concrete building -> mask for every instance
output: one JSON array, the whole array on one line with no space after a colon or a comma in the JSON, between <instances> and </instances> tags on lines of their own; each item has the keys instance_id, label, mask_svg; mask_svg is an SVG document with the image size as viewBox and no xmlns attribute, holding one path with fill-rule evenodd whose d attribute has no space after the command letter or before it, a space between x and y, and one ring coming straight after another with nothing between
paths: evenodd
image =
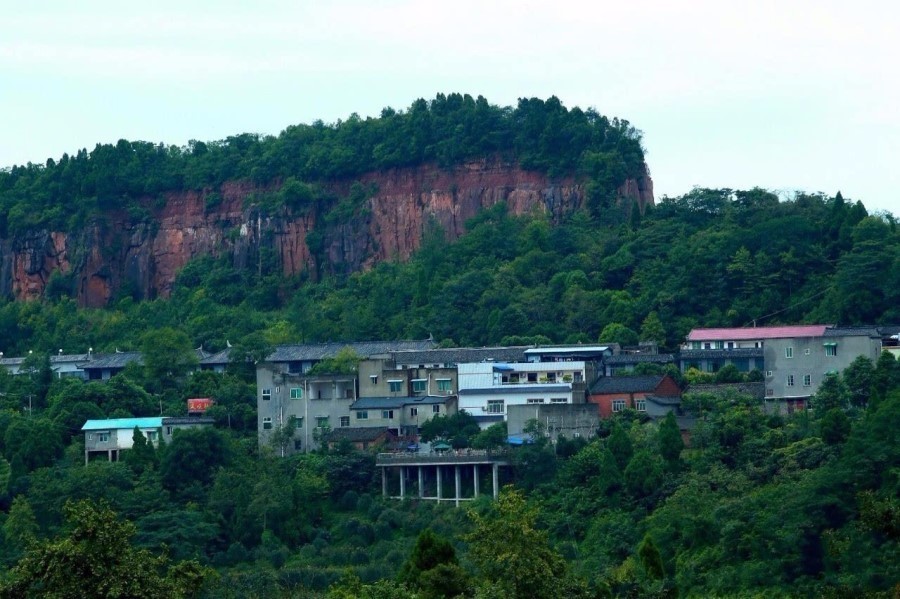
<instances>
[{"instance_id":1,"label":"concrete building","mask_svg":"<svg viewBox=\"0 0 900 599\"><path fill-rule=\"evenodd\" d=\"M427 341L329 343L278 346L265 362L256 365L259 444L269 445L273 433L293 422L295 430L291 442L281 448L284 455L318 448L330 432L336 429L351 427L350 405L359 398L357 373L310 375L314 365L326 359L333 358L344 348L352 349L358 356L365 359L375 355L387 355L394 351L431 349L435 343Z\"/></svg>"},{"instance_id":2,"label":"concrete building","mask_svg":"<svg viewBox=\"0 0 900 599\"><path fill-rule=\"evenodd\" d=\"M817 335L785 337L767 340L764 350L765 356L765 399L769 410L789 413L807 407L810 397L815 394L827 374L840 373L858 357L863 356L876 362L882 350L881 336L875 328L867 327L852 328L827 328Z\"/></svg>"},{"instance_id":3,"label":"concrete building","mask_svg":"<svg viewBox=\"0 0 900 599\"><path fill-rule=\"evenodd\" d=\"M692 329L682 347L679 357L680 370L684 372L691 368L696 368L703 372L715 373L727 364L732 364L741 372L764 369L764 346L768 340L798 337L822 336L827 325L793 325L768 327Z\"/></svg>"},{"instance_id":4,"label":"concrete building","mask_svg":"<svg viewBox=\"0 0 900 599\"><path fill-rule=\"evenodd\" d=\"M681 390L677 383L668 375L606 377L598 379L589 391L588 401L596 406L595 409L601 418L608 418L620 411L630 409L645 413L650 412L663 412L671 407L680 405ZM653 407L647 401L654 398Z\"/></svg>"},{"instance_id":5,"label":"concrete building","mask_svg":"<svg viewBox=\"0 0 900 599\"><path fill-rule=\"evenodd\" d=\"M350 406L352 426L357 427L365 426L369 427L384 428L392 432L396 437L416 442L421 425L438 416L445 416L457 412L457 396L445 396L385 397L366 397L358 399Z\"/></svg>"},{"instance_id":6,"label":"concrete building","mask_svg":"<svg viewBox=\"0 0 900 599\"><path fill-rule=\"evenodd\" d=\"M124 418L86 421L81 430L85 432L85 463L87 464L91 455L105 454L109 461L118 461L121 450L130 449L133 445L134 428L138 428L152 445L157 446L161 437L168 444L178 430L213 425L215 419L192 417L147 417L143 418Z\"/></svg>"},{"instance_id":7,"label":"concrete building","mask_svg":"<svg viewBox=\"0 0 900 599\"><path fill-rule=\"evenodd\" d=\"M579 438L589 439L595 436L600 420L596 406L588 403L579 404L545 404L513 405L508 407L507 414L508 433L510 436L523 435L528 424L533 420L537 420L552 443L556 443L560 436L570 439Z\"/></svg>"},{"instance_id":8,"label":"concrete building","mask_svg":"<svg viewBox=\"0 0 900 599\"><path fill-rule=\"evenodd\" d=\"M80 364L91 358L91 354L90 350L87 354L64 354L61 349L57 354L52 354L49 356L51 368L58 378L68 377L85 378L85 373ZM4 357L3 352L0 352L0 367L4 367L10 374L15 375L22 374L22 366L26 361L27 357Z\"/></svg>"},{"instance_id":9,"label":"concrete building","mask_svg":"<svg viewBox=\"0 0 900 599\"><path fill-rule=\"evenodd\" d=\"M564 404L585 403L585 382L591 370L585 361L560 361L546 362L535 361L520 363L503 363L489 362L458 364L459 388L459 409L471 413L482 428L506 420L508 406L515 405Z\"/></svg>"}]
</instances>

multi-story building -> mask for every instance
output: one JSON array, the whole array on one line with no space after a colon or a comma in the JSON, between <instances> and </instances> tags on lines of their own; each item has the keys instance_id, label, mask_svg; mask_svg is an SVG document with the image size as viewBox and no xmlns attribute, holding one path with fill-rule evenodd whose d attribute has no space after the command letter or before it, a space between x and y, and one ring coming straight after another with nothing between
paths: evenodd
<instances>
[{"instance_id":1,"label":"multi-story building","mask_svg":"<svg viewBox=\"0 0 900 599\"><path fill-rule=\"evenodd\" d=\"M357 399L350 407L351 415L348 426L359 427L373 427L389 429L396 437L416 441L421 425L438 416L445 416L456 412L457 400L456 395L434 396L423 396L412 397L365 397ZM341 421L342 427L346 423Z\"/></svg>"},{"instance_id":2,"label":"multi-story building","mask_svg":"<svg viewBox=\"0 0 900 599\"><path fill-rule=\"evenodd\" d=\"M768 340L764 348L765 366L766 402L777 402L766 406L772 409L789 412L806 407L810 397L814 395L827 375L840 373L858 357L864 356L876 362L882 350L882 341L877 329L869 327L847 328L825 328L820 335L786 337Z\"/></svg>"},{"instance_id":3,"label":"multi-story building","mask_svg":"<svg viewBox=\"0 0 900 599\"><path fill-rule=\"evenodd\" d=\"M716 372L728 364L732 364L740 371L763 370L764 364L763 350L767 340L800 337L821 336L824 332L826 325L796 325L792 326L757 327L749 328L713 328L692 330L681 348L679 359L680 369L684 372L691 368L696 368L703 372Z\"/></svg>"},{"instance_id":4,"label":"multi-story building","mask_svg":"<svg viewBox=\"0 0 900 599\"><path fill-rule=\"evenodd\" d=\"M431 341L398 341L394 342L373 342L331 343L278 346L265 362L257 364L257 394L259 442L261 446L270 444L273 433L291 426L295 430L288 441L280 444L279 451L285 455L319 448L331 430L341 427L350 427L352 413L350 407L359 397L357 371L340 374L310 374L312 367L325 359L334 358L343 348L348 348L361 358L368 358L374 355L386 355L393 351L430 349L435 344Z\"/></svg>"}]
</instances>

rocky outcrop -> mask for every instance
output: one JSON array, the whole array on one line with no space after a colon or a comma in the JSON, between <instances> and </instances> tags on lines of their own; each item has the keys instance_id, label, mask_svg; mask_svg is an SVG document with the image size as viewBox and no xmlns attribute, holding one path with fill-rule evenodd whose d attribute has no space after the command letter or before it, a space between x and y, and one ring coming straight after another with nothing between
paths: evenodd
<instances>
[{"instance_id":1,"label":"rocky outcrop","mask_svg":"<svg viewBox=\"0 0 900 599\"><path fill-rule=\"evenodd\" d=\"M463 234L465 222L483 209L504 201L512 214L547 213L555 221L584 204L584 187L575 179L550 180L545 176L508 165L480 162L447 170L432 166L370 173L359 180L374 191L358 214L345 223L326 225L319 210L295 215L281 210L275 216L264 215L247 200L255 193L275 192L243 182L229 182L219 189L213 206L208 192L186 191L169 193L152 218L136 223L124 213L110 215L78 232L36 231L20 238L0 240L0 294L26 300L42 297L53 272L61 273L82 306L99 307L125 292L141 299L170 295L178 271L190 260L203 255L228 256L238 268L260 268L262 254L274 255L284 275L292 275L307 271L314 277L325 272L352 272L389 259L407 259L418 248L423 233L431 220L441 226L451 240ZM651 179L647 175L628 181L619 189L619 197L638 201L642 208L653 202ZM334 183L329 190L339 197L347 194L351 181Z\"/></svg>"}]
</instances>

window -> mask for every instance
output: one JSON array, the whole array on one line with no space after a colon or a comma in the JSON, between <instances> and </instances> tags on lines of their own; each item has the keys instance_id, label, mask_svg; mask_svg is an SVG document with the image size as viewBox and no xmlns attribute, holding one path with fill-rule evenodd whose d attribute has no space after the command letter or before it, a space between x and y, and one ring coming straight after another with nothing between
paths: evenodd
<instances>
[{"instance_id":1,"label":"window","mask_svg":"<svg viewBox=\"0 0 900 599\"><path fill-rule=\"evenodd\" d=\"M435 404L432 406L432 410L434 414L439 414L440 412L440 406L439 404Z\"/></svg>"},{"instance_id":2,"label":"window","mask_svg":"<svg viewBox=\"0 0 900 599\"><path fill-rule=\"evenodd\" d=\"M805 356L806 355L810 355L810 348L806 348L804 351Z\"/></svg>"},{"instance_id":3,"label":"window","mask_svg":"<svg viewBox=\"0 0 900 599\"><path fill-rule=\"evenodd\" d=\"M262 391L261 395L263 400L271 400L272 392L273 391L269 388L263 388Z\"/></svg>"},{"instance_id":4,"label":"window","mask_svg":"<svg viewBox=\"0 0 900 599\"><path fill-rule=\"evenodd\" d=\"M625 409L625 403L626 403L624 399L617 399L612 401L612 410L615 414L615 412L619 412Z\"/></svg>"},{"instance_id":5,"label":"window","mask_svg":"<svg viewBox=\"0 0 900 599\"><path fill-rule=\"evenodd\" d=\"M716 341L715 344L715 349L720 350L724 349L724 342L722 341Z\"/></svg>"},{"instance_id":6,"label":"window","mask_svg":"<svg viewBox=\"0 0 900 599\"><path fill-rule=\"evenodd\" d=\"M562 397L564 398L551 398L550 402L553 404L563 404L568 403L566 398Z\"/></svg>"},{"instance_id":7,"label":"window","mask_svg":"<svg viewBox=\"0 0 900 599\"><path fill-rule=\"evenodd\" d=\"M837 344L833 343L828 343L830 344L825 344L825 355L828 357L836 357L837 353Z\"/></svg>"},{"instance_id":8,"label":"window","mask_svg":"<svg viewBox=\"0 0 900 599\"><path fill-rule=\"evenodd\" d=\"M378 383L378 376L376 375L370 375L369 377L371 382L373 385Z\"/></svg>"},{"instance_id":9,"label":"window","mask_svg":"<svg viewBox=\"0 0 900 599\"><path fill-rule=\"evenodd\" d=\"M166 435L171 436L172 434L172 426L166 426Z\"/></svg>"},{"instance_id":10,"label":"window","mask_svg":"<svg viewBox=\"0 0 900 599\"><path fill-rule=\"evenodd\" d=\"M544 403L544 399L542 398L528 398L526 401L527 404L542 404Z\"/></svg>"},{"instance_id":11,"label":"window","mask_svg":"<svg viewBox=\"0 0 900 599\"><path fill-rule=\"evenodd\" d=\"M393 410L383 410L382 413L382 418L385 419L391 420L394 418L394 414Z\"/></svg>"},{"instance_id":12,"label":"window","mask_svg":"<svg viewBox=\"0 0 900 599\"><path fill-rule=\"evenodd\" d=\"M766 376L769 377L773 376L773 371L769 370L767 371L766 372Z\"/></svg>"},{"instance_id":13,"label":"window","mask_svg":"<svg viewBox=\"0 0 900 599\"><path fill-rule=\"evenodd\" d=\"M302 450L302 440L300 439L295 439L294 442L294 451L298 451Z\"/></svg>"},{"instance_id":14,"label":"window","mask_svg":"<svg viewBox=\"0 0 900 599\"><path fill-rule=\"evenodd\" d=\"M766 395L769 396L774 396L774 389L767 389L766 391Z\"/></svg>"},{"instance_id":15,"label":"window","mask_svg":"<svg viewBox=\"0 0 900 599\"><path fill-rule=\"evenodd\" d=\"M264 417L263 420L263 428L264 430L268 430L272 429L273 425L271 417Z\"/></svg>"},{"instance_id":16,"label":"window","mask_svg":"<svg viewBox=\"0 0 900 599\"><path fill-rule=\"evenodd\" d=\"M389 380L389 391L393 393L400 392L402 391L402 387L403 381L401 380Z\"/></svg>"},{"instance_id":17,"label":"window","mask_svg":"<svg viewBox=\"0 0 900 599\"><path fill-rule=\"evenodd\" d=\"M316 417L316 426L320 428L325 428L329 426L329 417L327 416L323 416L319 417Z\"/></svg>"},{"instance_id":18,"label":"window","mask_svg":"<svg viewBox=\"0 0 900 599\"><path fill-rule=\"evenodd\" d=\"M794 386L794 375L788 375L787 378L787 386L790 387Z\"/></svg>"},{"instance_id":19,"label":"window","mask_svg":"<svg viewBox=\"0 0 900 599\"><path fill-rule=\"evenodd\" d=\"M288 421L293 421L295 428L300 429L302 429L304 420L303 417L294 416L290 416Z\"/></svg>"},{"instance_id":20,"label":"window","mask_svg":"<svg viewBox=\"0 0 900 599\"><path fill-rule=\"evenodd\" d=\"M299 387L290 388L290 399L295 400L302 399L303 395L303 389Z\"/></svg>"},{"instance_id":21,"label":"window","mask_svg":"<svg viewBox=\"0 0 900 599\"><path fill-rule=\"evenodd\" d=\"M97 434L97 439L98 443L105 443L109 442L110 438L110 433L106 432L102 432Z\"/></svg>"},{"instance_id":22,"label":"window","mask_svg":"<svg viewBox=\"0 0 900 599\"><path fill-rule=\"evenodd\" d=\"M734 349L734 342L728 342L727 345L727 349Z\"/></svg>"},{"instance_id":23,"label":"window","mask_svg":"<svg viewBox=\"0 0 900 599\"><path fill-rule=\"evenodd\" d=\"M368 412L363 410L359 410L361 411L356 411L356 419L359 420L363 420L368 419Z\"/></svg>"},{"instance_id":24,"label":"window","mask_svg":"<svg viewBox=\"0 0 900 599\"><path fill-rule=\"evenodd\" d=\"M533 383L537 382L537 373L533 372L529 372L528 374L527 372L527 380L529 383Z\"/></svg>"},{"instance_id":25,"label":"window","mask_svg":"<svg viewBox=\"0 0 900 599\"><path fill-rule=\"evenodd\" d=\"M92 433L88 433L87 436L87 440L93 440L93 435Z\"/></svg>"},{"instance_id":26,"label":"window","mask_svg":"<svg viewBox=\"0 0 900 599\"><path fill-rule=\"evenodd\" d=\"M701 343L698 341L692 341L691 344L691 349L694 350L700 350L701 348Z\"/></svg>"},{"instance_id":27,"label":"window","mask_svg":"<svg viewBox=\"0 0 900 599\"><path fill-rule=\"evenodd\" d=\"M504 414L504 400L487 400L487 405L486 412L493 414Z\"/></svg>"},{"instance_id":28,"label":"window","mask_svg":"<svg viewBox=\"0 0 900 599\"><path fill-rule=\"evenodd\" d=\"M574 381L579 383L584 381L583 380L583 376L582 372L578 371L574 373Z\"/></svg>"},{"instance_id":29,"label":"window","mask_svg":"<svg viewBox=\"0 0 900 599\"><path fill-rule=\"evenodd\" d=\"M417 407L414 407L410 408L410 416L413 417L417 417L418 415L418 409Z\"/></svg>"},{"instance_id":30,"label":"window","mask_svg":"<svg viewBox=\"0 0 900 599\"><path fill-rule=\"evenodd\" d=\"M635 407L637 411L642 412L646 412L646 400L642 399L639 399L635 400Z\"/></svg>"},{"instance_id":31,"label":"window","mask_svg":"<svg viewBox=\"0 0 900 599\"><path fill-rule=\"evenodd\" d=\"M803 376L803 384L806 388L807 387L811 386L811 375L808 374Z\"/></svg>"},{"instance_id":32,"label":"window","mask_svg":"<svg viewBox=\"0 0 900 599\"><path fill-rule=\"evenodd\" d=\"M148 442L155 442L157 438L157 431L146 431L145 435Z\"/></svg>"},{"instance_id":33,"label":"window","mask_svg":"<svg viewBox=\"0 0 900 599\"><path fill-rule=\"evenodd\" d=\"M706 342L705 344L704 342L704 349L712 349L711 343L710 342Z\"/></svg>"},{"instance_id":34,"label":"window","mask_svg":"<svg viewBox=\"0 0 900 599\"><path fill-rule=\"evenodd\" d=\"M416 393L426 392L427 382L425 379L413 379L412 384L412 392Z\"/></svg>"},{"instance_id":35,"label":"window","mask_svg":"<svg viewBox=\"0 0 900 599\"><path fill-rule=\"evenodd\" d=\"M785 358L789 359L793 358L793 348L791 347L786 347L785 350Z\"/></svg>"},{"instance_id":36,"label":"window","mask_svg":"<svg viewBox=\"0 0 900 599\"><path fill-rule=\"evenodd\" d=\"M350 417L348 416L341 416L340 419L340 427L349 427L350 425Z\"/></svg>"},{"instance_id":37,"label":"window","mask_svg":"<svg viewBox=\"0 0 900 599\"><path fill-rule=\"evenodd\" d=\"M437 379L437 387L439 392L452 392L451 379Z\"/></svg>"}]
</instances>

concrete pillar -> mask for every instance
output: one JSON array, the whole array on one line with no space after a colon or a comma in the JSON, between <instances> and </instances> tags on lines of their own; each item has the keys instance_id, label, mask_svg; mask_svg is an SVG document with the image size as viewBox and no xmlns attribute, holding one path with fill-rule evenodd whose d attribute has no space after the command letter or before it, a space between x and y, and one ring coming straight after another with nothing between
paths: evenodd
<instances>
[{"instance_id":1,"label":"concrete pillar","mask_svg":"<svg viewBox=\"0 0 900 599\"><path fill-rule=\"evenodd\" d=\"M387 497L387 486L386 467L382 467L381 469L382 475L382 489L383 497Z\"/></svg>"},{"instance_id":2,"label":"concrete pillar","mask_svg":"<svg viewBox=\"0 0 900 599\"><path fill-rule=\"evenodd\" d=\"M89 454L88 450L85 450L85 464L87 467L89 460Z\"/></svg>"},{"instance_id":3,"label":"concrete pillar","mask_svg":"<svg viewBox=\"0 0 900 599\"><path fill-rule=\"evenodd\" d=\"M436 469L437 496L438 502L442 496L442 485L441 466L437 464Z\"/></svg>"},{"instance_id":4,"label":"concrete pillar","mask_svg":"<svg viewBox=\"0 0 900 599\"><path fill-rule=\"evenodd\" d=\"M473 497L476 498L479 496L479 469L476 463L473 467L473 471L474 491Z\"/></svg>"},{"instance_id":5,"label":"concrete pillar","mask_svg":"<svg viewBox=\"0 0 900 599\"><path fill-rule=\"evenodd\" d=\"M497 499L499 495L499 467L496 463L492 465L492 475L493 491L493 495L494 499Z\"/></svg>"},{"instance_id":6,"label":"concrete pillar","mask_svg":"<svg viewBox=\"0 0 900 599\"><path fill-rule=\"evenodd\" d=\"M420 498L424 497L424 493L423 474L422 466L418 466L418 495Z\"/></svg>"},{"instance_id":7,"label":"concrete pillar","mask_svg":"<svg viewBox=\"0 0 900 599\"><path fill-rule=\"evenodd\" d=\"M110 449L108 451L108 461L111 462L113 461L112 457L113 451L114 450Z\"/></svg>"},{"instance_id":8,"label":"concrete pillar","mask_svg":"<svg viewBox=\"0 0 900 599\"><path fill-rule=\"evenodd\" d=\"M405 498L406 482L406 470L405 466L400 466L400 498L403 499Z\"/></svg>"},{"instance_id":9,"label":"concrete pillar","mask_svg":"<svg viewBox=\"0 0 900 599\"><path fill-rule=\"evenodd\" d=\"M460 504L461 486L461 482L460 469L459 465L455 465L455 504L457 508Z\"/></svg>"}]
</instances>

